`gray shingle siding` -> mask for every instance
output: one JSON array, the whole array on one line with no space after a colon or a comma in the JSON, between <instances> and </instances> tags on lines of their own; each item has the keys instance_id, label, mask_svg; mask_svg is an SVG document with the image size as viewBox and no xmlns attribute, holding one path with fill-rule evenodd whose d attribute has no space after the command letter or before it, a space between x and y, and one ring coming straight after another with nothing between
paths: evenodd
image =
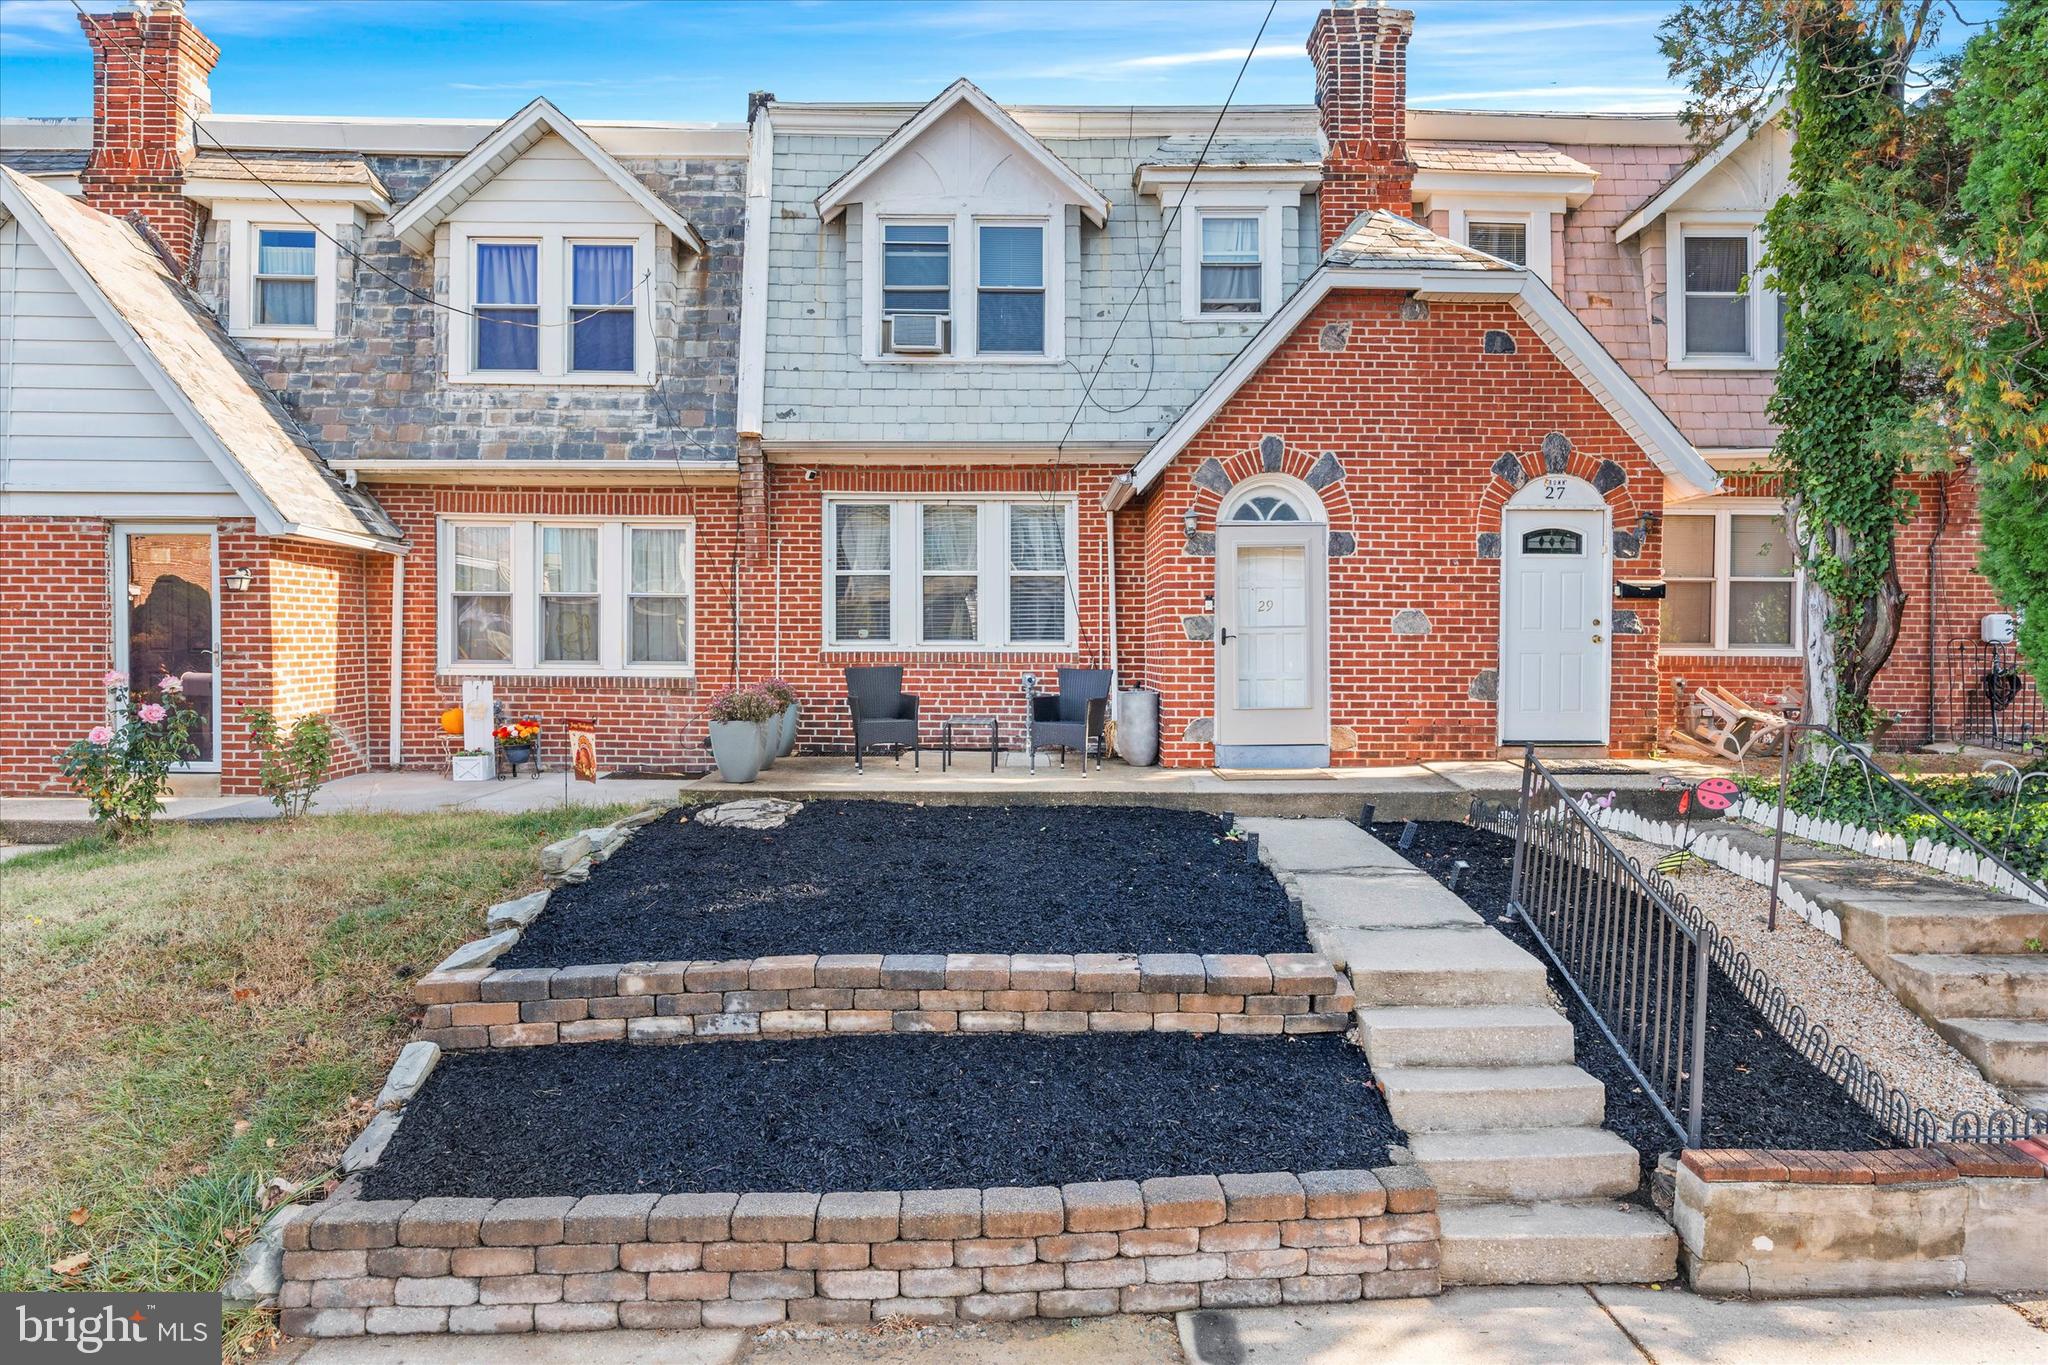
<instances>
[{"instance_id":1,"label":"gray shingle siding","mask_svg":"<svg viewBox=\"0 0 2048 1365\"><path fill-rule=\"evenodd\" d=\"M1047 139L1046 145L1112 201L1109 223L1098 229L1067 209L1065 361L1053 365L865 362L860 331L862 208L855 204L834 224L819 221L815 198L880 142L877 137L776 134L768 278L764 438L772 441L930 441L1049 443L1059 439L1138 284L1174 201L1136 194L1134 179L1138 165L1159 160L1160 139ZM1076 442L1145 441L1160 435L1259 328L1255 323L1182 321L1178 227L1170 234L1072 434ZM1312 194L1285 214L1282 297L1295 289L1314 260L1315 202Z\"/></svg>"},{"instance_id":2,"label":"gray shingle siding","mask_svg":"<svg viewBox=\"0 0 2048 1365\"><path fill-rule=\"evenodd\" d=\"M740 287L744 208L744 163L737 159L621 160L623 165L695 226L708 245L704 256L663 252L653 281L657 354L654 387L578 387L551 381L525 386L448 384L446 376L447 313L410 291L445 300L447 263L403 250L381 217L342 241L364 261L340 253L335 338L331 341L286 342L244 337L239 342L328 456L335 459L646 460L697 462L734 459ZM390 189L394 208L406 203L454 161L450 157L369 157L370 166ZM226 247L217 225L211 225L202 252L200 289L225 307Z\"/></svg>"}]
</instances>

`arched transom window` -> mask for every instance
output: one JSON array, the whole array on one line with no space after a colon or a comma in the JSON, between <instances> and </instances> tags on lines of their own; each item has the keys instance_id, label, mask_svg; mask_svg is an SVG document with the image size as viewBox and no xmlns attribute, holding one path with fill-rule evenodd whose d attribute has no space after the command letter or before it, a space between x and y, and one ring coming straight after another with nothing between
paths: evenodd
<instances>
[{"instance_id":1,"label":"arched transom window","mask_svg":"<svg viewBox=\"0 0 2048 1365\"><path fill-rule=\"evenodd\" d=\"M1299 508L1293 500L1283 494L1272 492L1263 492L1252 495L1237 505L1229 520L1237 522L1298 522L1304 519Z\"/></svg>"}]
</instances>

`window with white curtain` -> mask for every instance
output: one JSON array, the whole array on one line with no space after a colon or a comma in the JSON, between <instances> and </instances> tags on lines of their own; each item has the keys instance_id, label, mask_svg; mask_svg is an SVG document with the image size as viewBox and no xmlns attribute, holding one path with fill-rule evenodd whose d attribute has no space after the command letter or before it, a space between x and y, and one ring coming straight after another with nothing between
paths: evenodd
<instances>
[{"instance_id":1,"label":"window with white curtain","mask_svg":"<svg viewBox=\"0 0 2048 1365\"><path fill-rule=\"evenodd\" d=\"M827 504L827 639L839 648L1067 649L1073 647L1075 583L1072 543L1076 507L1070 499L835 500Z\"/></svg>"},{"instance_id":2,"label":"window with white curtain","mask_svg":"<svg viewBox=\"0 0 2048 1365\"><path fill-rule=\"evenodd\" d=\"M691 668L693 555L689 522L479 520L444 519L439 539L443 610L441 659L450 671L500 674L689 672Z\"/></svg>"},{"instance_id":3,"label":"window with white curtain","mask_svg":"<svg viewBox=\"0 0 2048 1365\"><path fill-rule=\"evenodd\" d=\"M588 372L632 372L635 368L635 315L636 283L633 246L629 244L570 244L570 370Z\"/></svg>"},{"instance_id":4,"label":"window with white curtain","mask_svg":"<svg viewBox=\"0 0 2048 1365\"><path fill-rule=\"evenodd\" d=\"M313 229L260 228L256 230L257 245L253 289L253 317L258 326L315 328L317 320L318 238Z\"/></svg>"},{"instance_id":5,"label":"window with white curtain","mask_svg":"<svg viewBox=\"0 0 2048 1365\"><path fill-rule=\"evenodd\" d=\"M1258 215L1199 215L1201 257L1199 269L1200 309L1202 313L1258 313L1264 311L1262 292L1263 269L1260 236L1261 220Z\"/></svg>"},{"instance_id":6,"label":"window with white curtain","mask_svg":"<svg viewBox=\"0 0 2048 1365\"><path fill-rule=\"evenodd\" d=\"M1518 265L1528 265L1528 225L1524 222L1491 222L1467 219L1467 244L1477 250Z\"/></svg>"},{"instance_id":7,"label":"window with white curtain","mask_svg":"<svg viewBox=\"0 0 2048 1365\"><path fill-rule=\"evenodd\" d=\"M1038 355L1046 350L1046 296L1044 262L1044 227L1037 225L1004 225L978 224L977 346L980 353Z\"/></svg>"},{"instance_id":8,"label":"window with white curtain","mask_svg":"<svg viewBox=\"0 0 2048 1365\"><path fill-rule=\"evenodd\" d=\"M1664 560L1667 595L1662 616L1662 645L1689 651L1782 652L1796 648L1796 611L1799 576L1796 555L1782 512L1756 505L1748 507L1673 511L1665 517Z\"/></svg>"},{"instance_id":9,"label":"window with white curtain","mask_svg":"<svg viewBox=\"0 0 2048 1365\"><path fill-rule=\"evenodd\" d=\"M539 371L539 243L530 242L477 242L472 280L476 346L475 369L482 371Z\"/></svg>"}]
</instances>

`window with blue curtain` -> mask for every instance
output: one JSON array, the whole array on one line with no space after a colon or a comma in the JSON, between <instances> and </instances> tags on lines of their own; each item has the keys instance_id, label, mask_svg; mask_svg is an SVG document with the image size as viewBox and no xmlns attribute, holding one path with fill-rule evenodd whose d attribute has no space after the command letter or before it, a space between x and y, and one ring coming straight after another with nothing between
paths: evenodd
<instances>
[{"instance_id":1,"label":"window with blue curtain","mask_svg":"<svg viewBox=\"0 0 2048 1365\"><path fill-rule=\"evenodd\" d=\"M1040 226L980 225L978 235L978 350L983 353L1043 354L1045 350L1044 228Z\"/></svg>"},{"instance_id":2,"label":"window with blue curtain","mask_svg":"<svg viewBox=\"0 0 2048 1365\"><path fill-rule=\"evenodd\" d=\"M280 229L258 229L255 276L254 319L258 325L312 327L316 322L316 236L312 230Z\"/></svg>"},{"instance_id":3,"label":"window with blue curtain","mask_svg":"<svg viewBox=\"0 0 2048 1365\"><path fill-rule=\"evenodd\" d=\"M635 310L637 282L634 276L634 248L630 245L576 245L571 248L570 368L575 371L630 372L635 368Z\"/></svg>"},{"instance_id":4,"label":"window with blue curtain","mask_svg":"<svg viewBox=\"0 0 2048 1365\"><path fill-rule=\"evenodd\" d=\"M492 371L537 371L539 367L538 247L536 243L476 243L474 290L476 333L476 369Z\"/></svg>"},{"instance_id":5,"label":"window with blue curtain","mask_svg":"<svg viewBox=\"0 0 2048 1365\"><path fill-rule=\"evenodd\" d=\"M890 223L883 227L883 313L912 312L946 313L950 311L950 228L943 224Z\"/></svg>"}]
</instances>

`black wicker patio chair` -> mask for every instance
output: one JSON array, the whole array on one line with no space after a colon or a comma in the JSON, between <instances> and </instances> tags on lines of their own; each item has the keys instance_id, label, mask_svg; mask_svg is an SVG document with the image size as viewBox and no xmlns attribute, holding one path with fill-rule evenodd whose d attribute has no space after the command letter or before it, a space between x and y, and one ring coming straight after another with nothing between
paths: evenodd
<instances>
[{"instance_id":1,"label":"black wicker patio chair","mask_svg":"<svg viewBox=\"0 0 2048 1365\"><path fill-rule=\"evenodd\" d=\"M906 747L913 753L914 766L922 767L918 725L919 698L902 692L903 668L896 666L846 667L847 702L853 730L856 771L863 771L862 756L871 747L894 747L898 754Z\"/></svg>"},{"instance_id":2,"label":"black wicker patio chair","mask_svg":"<svg viewBox=\"0 0 2048 1365\"><path fill-rule=\"evenodd\" d=\"M1080 753L1082 774L1086 777L1088 755L1093 750L1100 770L1105 747L1106 715L1113 674L1108 669L1058 669L1058 694L1032 696L1026 742L1028 766L1035 771L1035 754L1039 749L1059 748L1063 767L1069 748Z\"/></svg>"}]
</instances>

